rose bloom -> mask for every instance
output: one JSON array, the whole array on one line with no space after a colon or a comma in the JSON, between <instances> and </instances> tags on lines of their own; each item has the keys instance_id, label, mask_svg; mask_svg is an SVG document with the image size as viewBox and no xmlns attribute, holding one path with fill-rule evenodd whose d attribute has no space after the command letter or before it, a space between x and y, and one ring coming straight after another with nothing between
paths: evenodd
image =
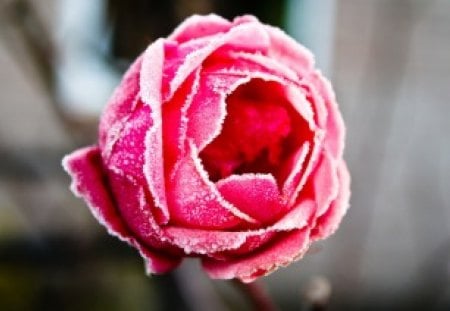
<instances>
[{"instance_id":1,"label":"rose bloom","mask_svg":"<svg viewBox=\"0 0 450 311\"><path fill-rule=\"evenodd\" d=\"M237 278L244 282L250 282L302 257L313 242L327 237L335 231L347 209L349 198L349 175L343 160L344 126L330 83L315 69L312 53L278 29L261 23L253 16L238 17L232 22L215 15L189 17L167 38L157 40L133 63L112 96L100 120L98 145L77 150L64 158L63 165L72 178L72 191L86 201L95 217L112 234L136 248L145 260L147 273L164 273L173 269L186 257L200 257L203 268L210 277L221 279Z\"/></svg>"}]
</instances>

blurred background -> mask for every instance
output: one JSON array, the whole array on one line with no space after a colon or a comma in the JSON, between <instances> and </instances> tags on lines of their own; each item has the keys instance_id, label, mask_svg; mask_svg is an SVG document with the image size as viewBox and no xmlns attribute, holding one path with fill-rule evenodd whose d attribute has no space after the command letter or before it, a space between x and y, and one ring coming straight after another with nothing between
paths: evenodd
<instances>
[{"instance_id":1,"label":"blurred background","mask_svg":"<svg viewBox=\"0 0 450 311\"><path fill-rule=\"evenodd\" d=\"M250 304L228 282L212 282L201 272L197 261L187 261L172 275L147 277L137 252L113 238L96 222L82 201L75 198L68 189L69 180L59 164L62 156L77 147L95 142L98 115L126 67L155 38L168 35L174 27L188 15L215 12L228 18L245 13L255 14L264 22L280 26L316 53L318 66L333 82L348 131L345 155L352 174L351 208L337 233L327 241L316 244L304 259L265 278L263 282L282 310L450 310L450 0L285 0L281 1L205 0L126 1L110 0L0 0L0 310L248 310Z\"/></svg>"}]
</instances>

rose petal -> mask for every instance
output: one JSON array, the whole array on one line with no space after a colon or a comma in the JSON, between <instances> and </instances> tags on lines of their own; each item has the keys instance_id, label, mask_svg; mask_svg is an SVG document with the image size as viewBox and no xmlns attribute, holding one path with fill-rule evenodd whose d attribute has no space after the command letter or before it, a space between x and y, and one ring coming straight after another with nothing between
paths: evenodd
<instances>
[{"instance_id":1,"label":"rose petal","mask_svg":"<svg viewBox=\"0 0 450 311\"><path fill-rule=\"evenodd\" d=\"M164 159L166 176L170 176L170 173L175 163L180 157L185 155L186 153L185 147L188 123L187 112L192 103L194 96L198 89L200 78L200 68L189 77L171 100L163 105L162 117L163 121L163 127Z\"/></svg>"},{"instance_id":2,"label":"rose petal","mask_svg":"<svg viewBox=\"0 0 450 311\"><path fill-rule=\"evenodd\" d=\"M300 258L306 251L309 245L309 228L301 229L286 233L281 237L259 251L252 253L248 256L222 261L209 258L203 258L202 265L205 270L211 278L218 279L228 279L237 278L246 283L252 282L258 277L269 274L281 266L285 266Z\"/></svg>"},{"instance_id":3,"label":"rose petal","mask_svg":"<svg viewBox=\"0 0 450 311\"><path fill-rule=\"evenodd\" d=\"M203 168L198 157L198 152L191 142L188 146L188 154L178 162L173 172L168 188L169 205L171 218L175 224L191 227L199 228L220 229L231 228L243 222L254 223L254 219L239 210L223 199L214 184L210 181L206 172Z\"/></svg>"},{"instance_id":4,"label":"rose petal","mask_svg":"<svg viewBox=\"0 0 450 311\"><path fill-rule=\"evenodd\" d=\"M102 115L99 126L99 144L102 151L102 155L105 160L109 159L110 153L116 141L120 136L121 131L127 121L127 118L135 108L137 102L139 91L139 84L140 70L142 62L142 58L140 56L130 67L124 76L121 82L112 95L105 110Z\"/></svg>"},{"instance_id":5,"label":"rose petal","mask_svg":"<svg viewBox=\"0 0 450 311\"><path fill-rule=\"evenodd\" d=\"M245 236L245 241L237 247L235 244L233 248L226 249L222 251L210 252L206 255L209 257L218 260L224 260L233 259L250 253L257 249L262 247L278 236L278 231L266 231L253 235L246 232L241 234Z\"/></svg>"},{"instance_id":6,"label":"rose petal","mask_svg":"<svg viewBox=\"0 0 450 311\"><path fill-rule=\"evenodd\" d=\"M324 137L323 131L318 129L314 134L315 135L308 154L304 162L305 162L304 168L300 178L299 182L290 198L290 205L295 203L299 194L310 177L311 174L317 163L318 159L320 155L323 144L323 135Z\"/></svg>"},{"instance_id":7,"label":"rose petal","mask_svg":"<svg viewBox=\"0 0 450 311\"><path fill-rule=\"evenodd\" d=\"M121 217L117 212L107 187L104 183L105 177L102 171L102 165L99 147L87 147L76 151L63 159L63 167L72 177L71 189L75 195L84 199L88 205L95 218L107 229L109 234L117 237L138 249L141 255L146 260L146 268L149 273L164 273L173 269L180 263L181 259L179 258L165 256L159 252L156 252L145 246L133 237L124 223Z\"/></svg>"},{"instance_id":8,"label":"rose petal","mask_svg":"<svg viewBox=\"0 0 450 311\"><path fill-rule=\"evenodd\" d=\"M268 37L262 26L257 23L245 23L232 28L232 29L225 34L215 36L209 39L208 44L202 48L199 48L186 56L183 63L177 68L173 68L176 72L175 76L170 82L168 97L169 100L178 88L189 75L204 62L207 57L220 47L226 45L233 49L242 50L263 51L267 49L269 44Z\"/></svg>"},{"instance_id":9,"label":"rose petal","mask_svg":"<svg viewBox=\"0 0 450 311\"><path fill-rule=\"evenodd\" d=\"M293 164L285 166L291 170L285 180L282 191L284 198L288 199L293 197L296 189L300 182L302 175L303 168L305 167L305 160L310 150L310 144L306 141L293 156L291 160Z\"/></svg>"},{"instance_id":10,"label":"rose petal","mask_svg":"<svg viewBox=\"0 0 450 311\"><path fill-rule=\"evenodd\" d=\"M291 85L286 85L286 96L289 101L298 113L304 118L308 125L311 131L316 131L316 125L314 119L314 113L312 108L310 102L307 101L305 94L300 91L301 89L295 86Z\"/></svg>"},{"instance_id":11,"label":"rose petal","mask_svg":"<svg viewBox=\"0 0 450 311\"><path fill-rule=\"evenodd\" d=\"M187 111L188 124L187 131L187 137L193 139L195 145L200 151L220 133L226 114L226 97L240 85L249 81L251 77L221 76L208 75L201 75L198 91L194 96L192 103Z\"/></svg>"},{"instance_id":12,"label":"rose petal","mask_svg":"<svg viewBox=\"0 0 450 311\"><path fill-rule=\"evenodd\" d=\"M317 91L323 99L327 113L326 118L326 129L325 146L329 151L334 159L338 159L342 158L345 138L345 128L343 120L338 108L334 93L330 83L319 71L314 71L308 78L309 83L314 86Z\"/></svg>"},{"instance_id":13,"label":"rose petal","mask_svg":"<svg viewBox=\"0 0 450 311\"><path fill-rule=\"evenodd\" d=\"M317 216L321 216L328 208L330 204L336 197L338 195L339 183L337 172L336 164L327 151L324 151L320 157L318 162L317 167L310 178L313 188L314 193L314 197L318 207Z\"/></svg>"},{"instance_id":14,"label":"rose petal","mask_svg":"<svg viewBox=\"0 0 450 311\"><path fill-rule=\"evenodd\" d=\"M265 28L270 38L270 48L268 52L268 57L275 59L297 72L299 78L301 78L313 70L314 62L314 58L311 52L293 39L280 29L272 26L264 25Z\"/></svg>"},{"instance_id":15,"label":"rose petal","mask_svg":"<svg viewBox=\"0 0 450 311\"><path fill-rule=\"evenodd\" d=\"M254 53L256 52L237 51L230 49L218 49L205 61L204 65L205 69L209 65L218 69L229 68L239 69L249 71L263 72L267 73L294 84L298 83L298 76L292 69L279 62L275 59L270 58L260 52ZM214 72L214 69L210 70Z\"/></svg>"},{"instance_id":16,"label":"rose petal","mask_svg":"<svg viewBox=\"0 0 450 311\"><path fill-rule=\"evenodd\" d=\"M200 151L216 137L220 134L224 120L226 116L226 97L241 85L245 84L254 79L259 79L270 82L276 82L282 85L286 85L284 81L278 77L264 72L252 71L247 71L242 69L230 68L225 68L215 71L203 71L201 76L199 90L192 101L187 113L188 119L188 125L187 136L192 139L197 147Z\"/></svg>"},{"instance_id":17,"label":"rose petal","mask_svg":"<svg viewBox=\"0 0 450 311\"><path fill-rule=\"evenodd\" d=\"M108 175L109 185L113 192L118 211L129 229L133 232L134 236L147 245L158 250L162 253L168 253L180 256L182 255L180 251L172 245L168 243L163 235L160 227L158 226L152 199L147 197L143 187L134 181L122 175L116 173L112 171L108 171Z\"/></svg>"},{"instance_id":18,"label":"rose petal","mask_svg":"<svg viewBox=\"0 0 450 311\"><path fill-rule=\"evenodd\" d=\"M219 191L225 199L246 214L264 224L271 223L278 219L283 212L286 212L287 206L286 202L282 202L276 181L272 174L254 174L248 173L240 175L232 175L217 182L217 187Z\"/></svg>"},{"instance_id":19,"label":"rose petal","mask_svg":"<svg viewBox=\"0 0 450 311\"><path fill-rule=\"evenodd\" d=\"M341 161L338 166L338 170L337 172L339 183L339 192L337 197L331 204L329 208L321 217L317 219L317 224L313 231L312 239L315 240L323 239L333 234L338 227L349 206L350 188L350 176L347 168L344 161Z\"/></svg>"},{"instance_id":20,"label":"rose petal","mask_svg":"<svg viewBox=\"0 0 450 311\"><path fill-rule=\"evenodd\" d=\"M143 102L151 107L153 125L147 133L145 141L144 168L144 173L150 190L155 201L155 206L160 209L162 215L168 220L169 216L165 191L163 150L162 139L162 131L161 108L162 103L161 94L162 73L164 58L164 47L163 40L159 39L149 46L144 53L140 78L140 94Z\"/></svg>"},{"instance_id":21,"label":"rose petal","mask_svg":"<svg viewBox=\"0 0 450 311\"><path fill-rule=\"evenodd\" d=\"M196 51L202 49L209 44L211 37L202 37L200 38L188 41L182 44L178 44L177 42L165 40L164 45L164 52L165 56L163 72L161 94L162 92L162 98L164 102L169 102L175 94L179 92L179 89L172 90L170 84L185 61L186 57L187 57ZM180 88L192 74L193 73L187 74L186 80L181 82ZM198 67L192 71L199 70L201 66Z\"/></svg>"},{"instance_id":22,"label":"rose petal","mask_svg":"<svg viewBox=\"0 0 450 311\"><path fill-rule=\"evenodd\" d=\"M77 150L71 154L64 157L63 162L63 166L66 172L72 177L71 190L76 196L85 199L88 204L91 211L100 223L107 228L110 234L121 238L129 234L123 223L114 206L107 188L104 184L104 179L101 160L98 156L100 152L98 147L93 146Z\"/></svg>"},{"instance_id":23,"label":"rose petal","mask_svg":"<svg viewBox=\"0 0 450 311\"><path fill-rule=\"evenodd\" d=\"M217 33L224 32L228 31L231 27L231 22L217 15L213 14L210 14L205 16L193 15L184 20L184 22L179 25L167 39L176 41L180 43L191 40L196 38L203 37L216 34Z\"/></svg>"},{"instance_id":24,"label":"rose petal","mask_svg":"<svg viewBox=\"0 0 450 311\"><path fill-rule=\"evenodd\" d=\"M163 227L164 235L171 240L173 244L183 249L186 254L191 254L203 255L232 249L236 249L243 245L248 237L246 233L238 232L217 231L211 230L192 228L183 228L172 226Z\"/></svg>"},{"instance_id":25,"label":"rose petal","mask_svg":"<svg viewBox=\"0 0 450 311\"><path fill-rule=\"evenodd\" d=\"M247 15L238 16L233 19L233 25L238 25L246 23L259 23L259 22L258 18L252 15L247 14Z\"/></svg>"},{"instance_id":26,"label":"rose petal","mask_svg":"<svg viewBox=\"0 0 450 311\"><path fill-rule=\"evenodd\" d=\"M266 228L242 231L218 231L194 228L184 228L169 226L162 229L165 237L169 238L172 243L181 248L187 253L206 255L214 257L226 257L235 255L245 253L244 249L249 252L259 247L268 241L278 232L285 232L305 228L308 224L316 210L316 206L313 200L305 200L296 206L273 225Z\"/></svg>"},{"instance_id":27,"label":"rose petal","mask_svg":"<svg viewBox=\"0 0 450 311\"><path fill-rule=\"evenodd\" d=\"M115 144L112 151L107 165L116 172L129 177L141 183L145 183L145 179L143 170L144 164L145 138L148 131L152 124L151 111L149 106L143 106L141 102L138 108L133 111L129 116L127 121L124 125L120 135Z\"/></svg>"}]
</instances>

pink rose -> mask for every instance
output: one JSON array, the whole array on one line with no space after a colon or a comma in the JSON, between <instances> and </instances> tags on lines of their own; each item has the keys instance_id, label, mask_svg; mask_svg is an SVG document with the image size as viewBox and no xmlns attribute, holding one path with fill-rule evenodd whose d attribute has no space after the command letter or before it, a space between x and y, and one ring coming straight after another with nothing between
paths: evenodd
<instances>
[{"instance_id":1,"label":"pink rose","mask_svg":"<svg viewBox=\"0 0 450 311\"><path fill-rule=\"evenodd\" d=\"M109 232L137 248L144 259L148 273L164 273L176 267L184 257L199 257L209 277L223 279L237 278L245 282L250 282L302 257L312 242L325 238L334 232L346 211L349 199L349 175L343 160L344 126L331 86L314 67L313 55L279 29L261 23L252 16L238 17L232 22L215 15L189 17L166 39L157 39L131 66L110 100L100 120L98 145L77 150L63 159L64 167L73 178L72 191L86 201L94 215Z\"/></svg>"}]
</instances>

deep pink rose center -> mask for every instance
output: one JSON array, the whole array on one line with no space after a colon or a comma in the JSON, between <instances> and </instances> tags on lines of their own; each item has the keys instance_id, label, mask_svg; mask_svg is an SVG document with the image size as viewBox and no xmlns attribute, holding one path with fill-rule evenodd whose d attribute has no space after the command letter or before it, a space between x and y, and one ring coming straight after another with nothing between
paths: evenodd
<instances>
[{"instance_id":1,"label":"deep pink rose center","mask_svg":"<svg viewBox=\"0 0 450 311\"><path fill-rule=\"evenodd\" d=\"M297 120L298 114L293 111L290 103L286 100L283 89L278 83L265 81L258 79L254 79L249 82L238 87L227 99L227 114L220 134L208 145L201 151L200 156L206 169L209 173L211 180L216 181L232 174L255 173L272 173L277 179L278 183L282 183L281 174L283 164L296 148L300 142L295 140L294 131L298 132L298 127L304 123L303 119Z\"/></svg>"}]
</instances>

